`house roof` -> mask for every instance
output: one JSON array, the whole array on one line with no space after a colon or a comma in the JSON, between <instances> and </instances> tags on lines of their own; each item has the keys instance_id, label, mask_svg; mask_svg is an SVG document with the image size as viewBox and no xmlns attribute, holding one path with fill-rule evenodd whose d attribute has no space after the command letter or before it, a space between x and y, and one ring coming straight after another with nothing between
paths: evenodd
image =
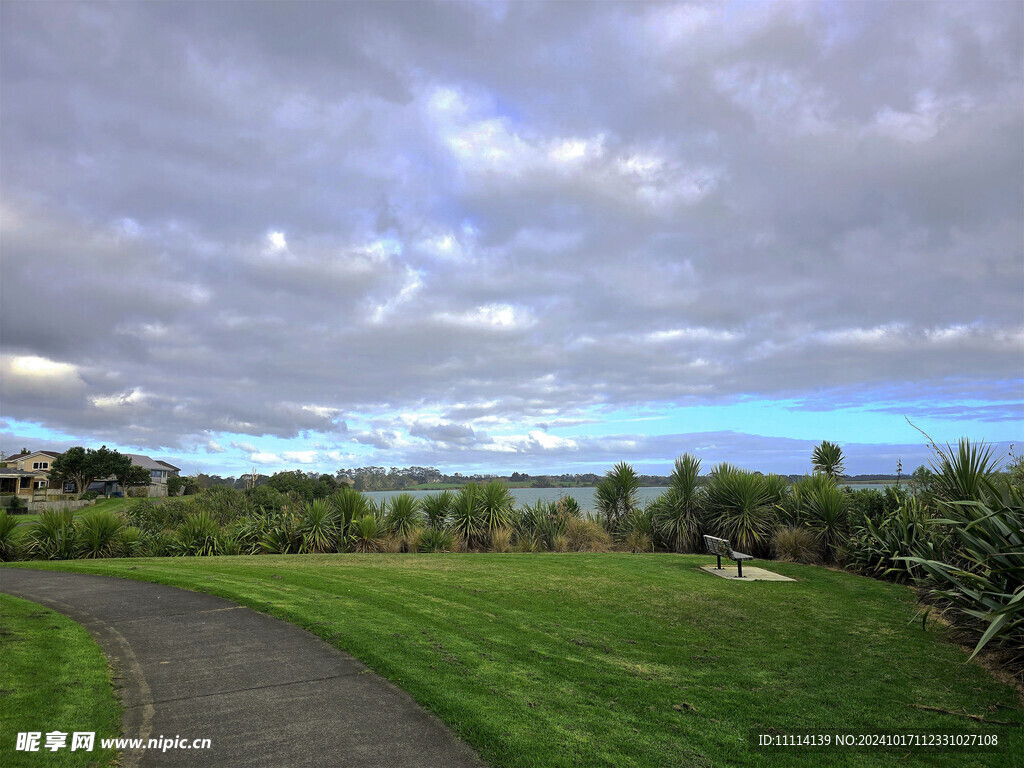
<instances>
[{"instance_id":1,"label":"house roof","mask_svg":"<svg viewBox=\"0 0 1024 768\"><path fill-rule=\"evenodd\" d=\"M0 477L34 477L40 473L37 472L28 471L13 469L15 468L0 467Z\"/></svg>"},{"instance_id":2,"label":"house roof","mask_svg":"<svg viewBox=\"0 0 1024 768\"><path fill-rule=\"evenodd\" d=\"M173 465L165 461L161 460L156 460L158 464L160 464L168 468L176 471L180 471L180 468Z\"/></svg>"},{"instance_id":3,"label":"house roof","mask_svg":"<svg viewBox=\"0 0 1024 768\"><path fill-rule=\"evenodd\" d=\"M43 450L39 450L24 454L13 454L1 460L5 462L26 460L36 456L44 455L50 458L58 458L61 454L57 452Z\"/></svg>"},{"instance_id":4,"label":"house roof","mask_svg":"<svg viewBox=\"0 0 1024 768\"><path fill-rule=\"evenodd\" d=\"M147 455L128 453L124 454L130 458L133 465L142 467L148 470L163 470L167 468Z\"/></svg>"}]
</instances>

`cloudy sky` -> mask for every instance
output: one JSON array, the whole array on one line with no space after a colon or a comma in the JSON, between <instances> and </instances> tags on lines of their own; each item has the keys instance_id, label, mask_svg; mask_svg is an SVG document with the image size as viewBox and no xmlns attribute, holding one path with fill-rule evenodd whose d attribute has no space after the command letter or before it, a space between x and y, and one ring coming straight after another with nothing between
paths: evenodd
<instances>
[{"instance_id":1,"label":"cloudy sky","mask_svg":"<svg viewBox=\"0 0 1024 768\"><path fill-rule=\"evenodd\" d=\"M928 451L907 417L941 442L965 435L1002 444L1024 441L1024 5L1015 2L719 3L75 3L6 1L0 5L0 325L2 329L0 451L99 443L167 458L191 473L425 464L456 471L603 471L615 460L662 472L684 451L765 471L805 472L812 446L824 438L844 445L850 472L889 472L924 462Z\"/></svg>"}]
</instances>

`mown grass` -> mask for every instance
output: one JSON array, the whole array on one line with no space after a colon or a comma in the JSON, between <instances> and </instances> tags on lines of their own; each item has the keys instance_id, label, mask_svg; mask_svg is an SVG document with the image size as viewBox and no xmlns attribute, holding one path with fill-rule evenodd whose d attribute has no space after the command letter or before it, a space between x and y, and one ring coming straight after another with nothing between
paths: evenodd
<instances>
[{"instance_id":1,"label":"mown grass","mask_svg":"<svg viewBox=\"0 0 1024 768\"><path fill-rule=\"evenodd\" d=\"M85 629L70 619L38 604L0 593L0 635L3 647L0 667L0 764L12 768L23 766L106 766L114 764L117 751L100 749L100 739L119 736L121 708L115 697L107 662L101 650ZM18 732L38 732L42 734L39 752L15 751ZM75 731L96 733L94 749L71 751L72 735ZM45 749L45 733L59 731L68 734L66 747L54 752Z\"/></svg>"},{"instance_id":2,"label":"mown grass","mask_svg":"<svg viewBox=\"0 0 1024 768\"><path fill-rule=\"evenodd\" d=\"M527 555L403 555L321 555L85 561L17 564L150 580L220 595L299 624L352 654L411 693L495 766L906 766L1019 766L1024 749L1024 728L986 723L918 708L936 707L1024 725L1024 713L1011 687L998 683L937 627L924 631L909 589L812 566L772 563L771 568L800 581L733 583L697 570L707 557L609 554ZM998 734L999 747L938 750L892 749L768 750L754 744L758 733L834 733Z\"/></svg>"}]
</instances>

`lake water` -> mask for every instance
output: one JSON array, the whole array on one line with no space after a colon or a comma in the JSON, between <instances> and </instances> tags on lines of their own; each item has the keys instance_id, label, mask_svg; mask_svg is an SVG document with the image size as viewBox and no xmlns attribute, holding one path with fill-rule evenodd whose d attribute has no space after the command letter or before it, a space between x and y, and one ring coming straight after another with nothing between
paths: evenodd
<instances>
[{"instance_id":1,"label":"lake water","mask_svg":"<svg viewBox=\"0 0 1024 768\"><path fill-rule=\"evenodd\" d=\"M538 501L555 501L564 496L569 496L575 499L584 511L592 511L596 508L595 499L595 487L573 487L569 488L513 488L509 489L517 507L534 504ZM638 499L641 506L661 495L667 489L663 487L641 487L638 491ZM379 491L365 493L377 503L397 495L401 491ZM882 490L887 484L857 484L854 488L858 490L863 489ZM440 490L406 491L418 498L440 493Z\"/></svg>"}]
</instances>

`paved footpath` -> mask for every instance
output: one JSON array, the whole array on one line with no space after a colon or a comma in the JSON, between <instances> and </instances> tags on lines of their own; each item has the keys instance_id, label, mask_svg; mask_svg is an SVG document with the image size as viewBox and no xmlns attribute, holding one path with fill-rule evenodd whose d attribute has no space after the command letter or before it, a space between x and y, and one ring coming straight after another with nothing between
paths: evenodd
<instances>
[{"instance_id":1,"label":"paved footpath","mask_svg":"<svg viewBox=\"0 0 1024 768\"><path fill-rule=\"evenodd\" d=\"M0 591L44 604L80 622L100 644L112 664L124 706L123 735L129 738L210 738L210 750L123 750L121 768L140 766L266 766L270 768L326 767L482 767L479 757L409 696L355 660L305 630L217 597L166 586L106 577L3 567L0 571Z\"/></svg>"}]
</instances>

